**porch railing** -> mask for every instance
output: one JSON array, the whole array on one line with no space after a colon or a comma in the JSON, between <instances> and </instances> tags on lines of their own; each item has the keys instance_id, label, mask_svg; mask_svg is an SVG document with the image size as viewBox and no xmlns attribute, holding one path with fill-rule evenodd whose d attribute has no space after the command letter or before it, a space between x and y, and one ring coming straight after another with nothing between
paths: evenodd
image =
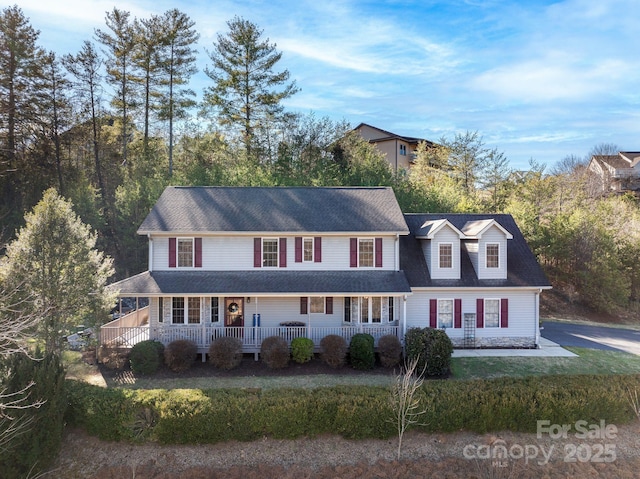
<instances>
[{"instance_id":1,"label":"porch railing","mask_svg":"<svg viewBox=\"0 0 640 479\"><path fill-rule=\"evenodd\" d=\"M200 352L206 352L212 341L219 337L229 336L241 339L245 353L259 351L262 341L269 336L281 336L290 344L295 337L307 337L313 340L315 347L319 347L321 339L328 335L335 334L343 337L348 343L356 333L366 332L374 337L376 346L380 337L390 334L398 336L398 326L386 325L364 325L328 327L289 327L285 326L265 327L220 327L207 325L203 326L135 326L131 327L112 325L113 321L101 327L100 343L104 345L129 348L138 342L148 339L155 339L166 345L175 340L182 339L187 339L196 343Z\"/></svg>"}]
</instances>

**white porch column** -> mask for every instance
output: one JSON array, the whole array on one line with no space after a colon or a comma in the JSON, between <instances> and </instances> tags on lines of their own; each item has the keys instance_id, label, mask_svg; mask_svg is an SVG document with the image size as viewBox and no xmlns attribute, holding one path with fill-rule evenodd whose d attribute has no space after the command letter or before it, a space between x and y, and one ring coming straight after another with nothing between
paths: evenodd
<instances>
[{"instance_id":1,"label":"white porch column","mask_svg":"<svg viewBox=\"0 0 640 479\"><path fill-rule=\"evenodd\" d=\"M149 256L148 261L148 268L149 272L153 272L153 240L150 234L148 234L148 252Z\"/></svg>"}]
</instances>

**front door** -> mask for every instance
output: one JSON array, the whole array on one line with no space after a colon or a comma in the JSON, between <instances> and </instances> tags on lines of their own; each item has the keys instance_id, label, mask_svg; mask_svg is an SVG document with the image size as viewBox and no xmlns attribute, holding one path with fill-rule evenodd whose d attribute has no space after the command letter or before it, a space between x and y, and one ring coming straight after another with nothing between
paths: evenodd
<instances>
[{"instance_id":1,"label":"front door","mask_svg":"<svg viewBox=\"0 0 640 479\"><path fill-rule=\"evenodd\" d=\"M243 310L244 298L225 298L225 327L244 327L244 315Z\"/></svg>"}]
</instances>

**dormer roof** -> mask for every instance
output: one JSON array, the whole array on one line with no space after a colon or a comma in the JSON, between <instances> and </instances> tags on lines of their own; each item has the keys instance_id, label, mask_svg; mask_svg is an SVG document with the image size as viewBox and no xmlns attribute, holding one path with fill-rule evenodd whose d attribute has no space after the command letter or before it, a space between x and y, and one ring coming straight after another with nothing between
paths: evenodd
<instances>
[{"instance_id":1,"label":"dormer roof","mask_svg":"<svg viewBox=\"0 0 640 479\"><path fill-rule=\"evenodd\" d=\"M445 219L438 219L436 220L429 220L424 222L420 228L416 233L416 238L423 239L433 239L436 234L443 228L448 227L454 231L458 236L462 240L465 236L463 232L462 232L447 220Z\"/></svg>"},{"instance_id":2,"label":"dormer roof","mask_svg":"<svg viewBox=\"0 0 640 479\"><path fill-rule=\"evenodd\" d=\"M484 233L494 226L503 232L507 239L513 239L513 235L494 219L480 219L476 220L467 221L462 228L462 231L467 239L480 239Z\"/></svg>"},{"instance_id":3,"label":"dormer roof","mask_svg":"<svg viewBox=\"0 0 640 479\"><path fill-rule=\"evenodd\" d=\"M532 287L545 289L551 286L511 215L503 214L405 214L405 218L410 231L410 236L400 236L400 269L405 273L412 288L426 288L430 287L453 288L463 287L492 288ZM487 227L495 225L507 234L513 235L507 249L507 277L503 279L479 279L467 251L461 243L460 250L460 279L435 279L431 277L420 243L425 240L419 238L424 234L423 225L428 222L435 222L445 220L462 232L467 224L475 226L468 232L485 232Z\"/></svg>"}]
</instances>

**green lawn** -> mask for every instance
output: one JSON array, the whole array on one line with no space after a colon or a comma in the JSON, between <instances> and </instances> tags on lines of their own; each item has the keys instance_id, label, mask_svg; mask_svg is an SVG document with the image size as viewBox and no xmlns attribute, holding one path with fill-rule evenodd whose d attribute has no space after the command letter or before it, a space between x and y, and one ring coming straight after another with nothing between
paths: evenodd
<instances>
[{"instance_id":1,"label":"green lawn","mask_svg":"<svg viewBox=\"0 0 640 479\"><path fill-rule=\"evenodd\" d=\"M580 357L487 357L473 358L469 357L452 359L452 371L454 379L465 379L492 378L504 376L520 377L535 375L547 375L602 374L635 374L640 373L640 356L622 352L569 347L568 349Z\"/></svg>"}]
</instances>

